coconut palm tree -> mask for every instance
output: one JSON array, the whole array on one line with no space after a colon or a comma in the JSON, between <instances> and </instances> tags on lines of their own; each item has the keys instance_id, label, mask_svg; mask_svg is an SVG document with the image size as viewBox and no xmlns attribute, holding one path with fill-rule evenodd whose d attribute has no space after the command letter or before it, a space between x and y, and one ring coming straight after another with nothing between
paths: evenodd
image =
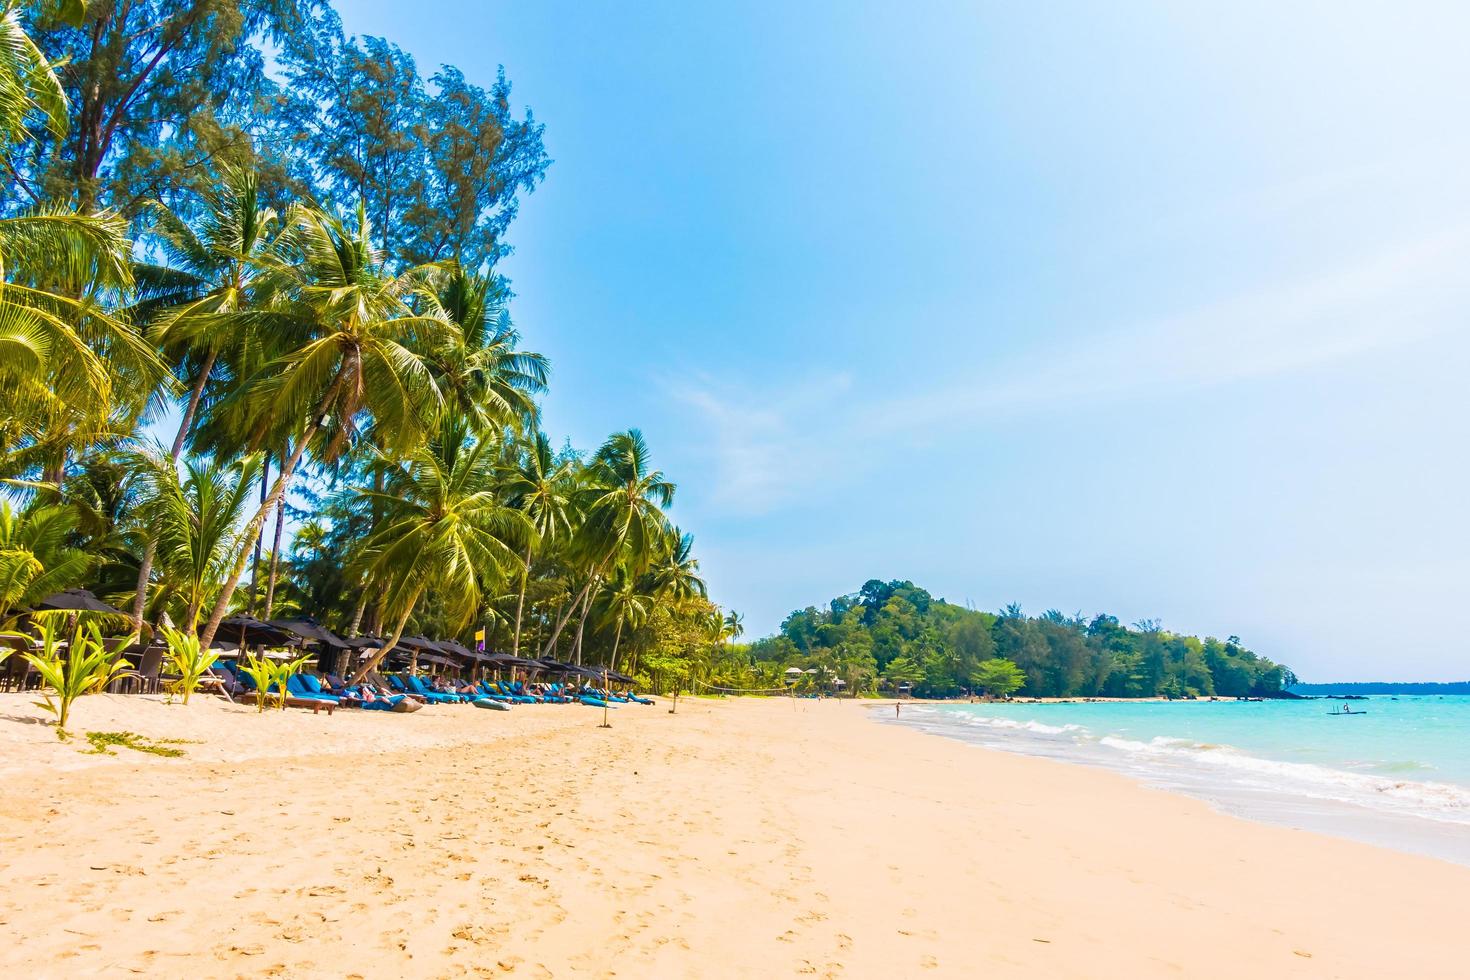
<instances>
[{"instance_id":1,"label":"coconut palm tree","mask_svg":"<svg viewBox=\"0 0 1470 980\"><path fill-rule=\"evenodd\" d=\"M462 629L473 619L486 588L500 585L519 563L519 545L530 534L530 523L522 512L503 503L496 492L497 476L493 453L486 440L464 444L455 439L439 438L407 455L403 465L392 470L385 491L362 490L363 495L379 495L385 516L366 541L361 559L366 580L382 590L384 610L394 623L392 635L358 671L351 683L358 683L394 649L420 600L433 589L454 627Z\"/></svg>"},{"instance_id":2,"label":"coconut palm tree","mask_svg":"<svg viewBox=\"0 0 1470 980\"><path fill-rule=\"evenodd\" d=\"M706 583L698 574L699 562L693 555L693 536L682 532L677 526L669 526L657 544L654 558L649 568L650 590L661 597L683 600L696 595L702 597L707 595Z\"/></svg>"},{"instance_id":3,"label":"coconut palm tree","mask_svg":"<svg viewBox=\"0 0 1470 980\"><path fill-rule=\"evenodd\" d=\"M255 282L278 261L280 223L275 210L261 204L257 176L253 171L225 169L218 182L202 191L204 210L197 229L161 205L151 205L154 222L150 233L164 256L165 265L144 267L139 274L152 286L148 306L164 306L152 321L151 336L181 370L189 392L170 454L174 463L180 458L221 354L246 345L250 331L264 331L281 312L257 300ZM132 613L136 626L141 626L156 545L150 538L142 555Z\"/></svg>"},{"instance_id":4,"label":"coconut palm tree","mask_svg":"<svg viewBox=\"0 0 1470 980\"><path fill-rule=\"evenodd\" d=\"M270 361L230 398L243 402L247 444L251 447L291 445L293 450L283 460L272 488L248 523L246 542L255 540L265 520L283 494L309 448L321 463L336 460L365 425L371 423L376 440L385 452L416 450L443 406L442 397L420 350L452 342L458 332L428 289L439 267L419 267L392 273L371 241L371 228L360 206L354 222L313 208L292 208L288 249L296 260L272 268L269 286L288 307L298 335L281 339L288 352ZM213 639L249 558L249 547L241 550L200 636L206 643Z\"/></svg>"},{"instance_id":5,"label":"coconut palm tree","mask_svg":"<svg viewBox=\"0 0 1470 980\"><path fill-rule=\"evenodd\" d=\"M186 603L182 623L192 632L201 613L240 547L240 524L250 505L251 490L261 462L256 454L228 463L212 459L187 459L182 480L174 458L159 447L129 453L128 457L141 500L138 508L155 531L160 563L172 588Z\"/></svg>"},{"instance_id":6,"label":"coconut palm tree","mask_svg":"<svg viewBox=\"0 0 1470 980\"><path fill-rule=\"evenodd\" d=\"M0 220L0 443L5 449L0 466L9 476L40 467L44 479L59 484L66 456L79 445L90 445L107 432L128 431L162 372L162 362L130 325L109 306L133 286L125 224L112 215L83 216L52 208Z\"/></svg>"},{"instance_id":7,"label":"coconut palm tree","mask_svg":"<svg viewBox=\"0 0 1470 980\"><path fill-rule=\"evenodd\" d=\"M511 504L521 510L529 520L533 533L528 539L524 552L514 621L512 655L518 656L528 579L534 550L554 547L571 532L573 512L572 487L573 465L571 460L557 461L546 434L538 430L531 441L520 449L517 460L501 489Z\"/></svg>"},{"instance_id":8,"label":"coconut palm tree","mask_svg":"<svg viewBox=\"0 0 1470 980\"><path fill-rule=\"evenodd\" d=\"M625 625L637 628L647 618L654 598L639 591L637 579L626 574L613 579L606 593L606 618L610 618L615 624L614 638L608 662L611 669L616 669L618 652L621 636Z\"/></svg>"},{"instance_id":9,"label":"coconut palm tree","mask_svg":"<svg viewBox=\"0 0 1470 980\"><path fill-rule=\"evenodd\" d=\"M583 518L571 545L572 552L590 572L585 588L561 615L541 655L549 655L568 619L587 599L591 591L614 564L621 564L630 574L638 575L646 571L667 526L663 508L671 507L676 488L661 472L649 468L649 449L639 430L633 429L611 435L599 449L589 470L589 485L576 495Z\"/></svg>"},{"instance_id":10,"label":"coconut palm tree","mask_svg":"<svg viewBox=\"0 0 1470 980\"><path fill-rule=\"evenodd\" d=\"M475 433L485 433L504 426L520 428L533 424L536 414L535 398L546 390L549 366L545 356L515 349L520 337L512 327L504 301L504 287L496 278L470 273L456 266L448 269L435 290L435 297L446 318L460 329L447 343L430 351L427 358L447 404L466 420Z\"/></svg>"}]
</instances>

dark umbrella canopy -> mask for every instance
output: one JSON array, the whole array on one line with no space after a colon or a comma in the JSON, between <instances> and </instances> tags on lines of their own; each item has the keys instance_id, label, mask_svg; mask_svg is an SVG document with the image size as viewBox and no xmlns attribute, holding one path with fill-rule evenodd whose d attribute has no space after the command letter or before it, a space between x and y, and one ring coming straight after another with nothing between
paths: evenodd
<instances>
[{"instance_id":1,"label":"dark umbrella canopy","mask_svg":"<svg viewBox=\"0 0 1470 980\"><path fill-rule=\"evenodd\" d=\"M601 677L600 669L569 664L549 659L542 659L532 662L531 669L541 669L549 673L569 675L580 675Z\"/></svg>"},{"instance_id":2,"label":"dark umbrella canopy","mask_svg":"<svg viewBox=\"0 0 1470 980\"><path fill-rule=\"evenodd\" d=\"M292 634L275 626L247 615L237 615L225 619L221 622L218 635L221 640L248 645L259 644L275 646L290 645L294 639Z\"/></svg>"},{"instance_id":3,"label":"dark umbrella canopy","mask_svg":"<svg viewBox=\"0 0 1470 980\"><path fill-rule=\"evenodd\" d=\"M439 648L445 652L466 659L483 659L483 657L454 640L453 639L436 641Z\"/></svg>"},{"instance_id":4,"label":"dark umbrella canopy","mask_svg":"<svg viewBox=\"0 0 1470 980\"><path fill-rule=\"evenodd\" d=\"M304 619L288 620L281 619L268 621L267 625L290 633L307 640L324 643L335 648L346 648L350 645L331 631L321 626L308 617Z\"/></svg>"},{"instance_id":5,"label":"dark umbrella canopy","mask_svg":"<svg viewBox=\"0 0 1470 980\"><path fill-rule=\"evenodd\" d=\"M127 615L120 610L102 601L91 591L84 589L70 589L50 595L39 601L34 608L44 611L80 611L122 615Z\"/></svg>"}]
</instances>

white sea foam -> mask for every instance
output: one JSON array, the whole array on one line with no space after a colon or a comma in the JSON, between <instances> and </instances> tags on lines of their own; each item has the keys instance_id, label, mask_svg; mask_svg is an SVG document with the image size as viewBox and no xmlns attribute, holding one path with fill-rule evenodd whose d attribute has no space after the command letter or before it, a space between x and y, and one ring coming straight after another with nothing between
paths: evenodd
<instances>
[{"instance_id":1,"label":"white sea foam","mask_svg":"<svg viewBox=\"0 0 1470 980\"><path fill-rule=\"evenodd\" d=\"M975 716L969 716L963 719L961 723L984 728L1019 730L1038 734L1055 735L1085 731L1082 725L1070 724L1054 726L1032 721L1017 721L1009 719Z\"/></svg>"},{"instance_id":2,"label":"white sea foam","mask_svg":"<svg viewBox=\"0 0 1470 980\"><path fill-rule=\"evenodd\" d=\"M924 728L961 737L1012 750L1099 763L1214 796L1228 795L1231 784L1243 789L1359 805L1379 811L1417 816L1449 823L1470 825L1470 787L1398 778L1361 771L1348 771L1309 763L1281 761L1258 757L1227 745L1163 736L1144 741L1111 734L1098 736L1079 724L1051 725L1039 722L944 710L924 710L915 721Z\"/></svg>"}]
</instances>

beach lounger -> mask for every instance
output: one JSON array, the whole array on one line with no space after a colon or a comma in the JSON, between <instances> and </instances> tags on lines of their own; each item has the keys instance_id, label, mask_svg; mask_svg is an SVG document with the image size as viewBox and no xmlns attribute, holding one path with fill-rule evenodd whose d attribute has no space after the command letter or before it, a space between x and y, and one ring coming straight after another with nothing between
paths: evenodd
<instances>
[{"instance_id":1,"label":"beach lounger","mask_svg":"<svg viewBox=\"0 0 1470 980\"><path fill-rule=\"evenodd\" d=\"M416 693L430 701L441 703L460 703L466 699L460 695L434 691L426 686L418 676L411 674L406 674L402 678L407 685L409 693Z\"/></svg>"},{"instance_id":2,"label":"beach lounger","mask_svg":"<svg viewBox=\"0 0 1470 980\"><path fill-rule=\"evenodd\" d=\"M414 700L419 703L445 703L436 698L431 698L423 694L415 692L399 675L389 674L386 679L377 682L380 687L395 691L402 695Z\"/></svg>"},{"instance_id":3,"label":"beach lounger","mask_svg":"<svg viewBox=\"0 0 1470 980\"><path fill-rule=\"evenodd\" d=\"M303 675L294 675L288 679L287 686L288 694L303 699L316 699L330 702L335 705L340 703L340 698L322 691L319 682L315 684L315 692L307 683ZM314 683L316 678L311 678Z\"/></svg>"},{"instance_id":4,"label":"beach lounger","mask_svg":"<svg viewBox=\"0 0 1470 980\"><path fill-rule=\"evenodd\" d=\"M515 692L512 686L502 682L496 682L496 686L502 694L511 700L516 703L535 703L535 699L529 697Z\"/></svg>"},{"instance_id":5,"label":"beach lounger","mask_svg":"<svg viewBox=\"0 0 1470 980\"><path fill-rule=\"evenodd\" d=\"M285 699L286 707L309 708L315 715L324 709L330 716L338 706L335 702L317 698L303 698L288 694ZM259 698L258 692L252 690L242 695L240 700L251 704ZM272 698L274 704L274 695L267 695Z\"/></svg>"}]
</instances>

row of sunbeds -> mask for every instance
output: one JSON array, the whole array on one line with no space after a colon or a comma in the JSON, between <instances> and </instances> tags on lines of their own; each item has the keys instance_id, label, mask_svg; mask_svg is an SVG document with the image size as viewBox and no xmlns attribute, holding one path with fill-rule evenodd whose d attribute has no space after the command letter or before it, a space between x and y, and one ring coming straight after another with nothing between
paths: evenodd
<instances>
[{"instance_id":1,"label":"row of sunbeds","mask_svg":"<svg viewBox=\"0 0 1470 980\"><path fill-rule=\"evenodd\" d=\"M471 703L481 707L508 709L511 705L546 703L580 703L596 707L611 707L631 703L653 705L653 701L628 691L615 692L585 684L580 687L558 683L542 685L540 690L533 690L520 681L507 682L486 680L472 683L458 682L460 690L440 690L429 685L420 677L411 673L379 675L372 673L364 683L352 686L333 676L302 672L291 677L287 682L286 703L292 706L331 711L338 707L355 707L371 710L414 711L425 705ZM216 669L225 685L232 683L247 697L257 697L252 679L229 662L221 662Z\"/></svg>"}]
</instances>

